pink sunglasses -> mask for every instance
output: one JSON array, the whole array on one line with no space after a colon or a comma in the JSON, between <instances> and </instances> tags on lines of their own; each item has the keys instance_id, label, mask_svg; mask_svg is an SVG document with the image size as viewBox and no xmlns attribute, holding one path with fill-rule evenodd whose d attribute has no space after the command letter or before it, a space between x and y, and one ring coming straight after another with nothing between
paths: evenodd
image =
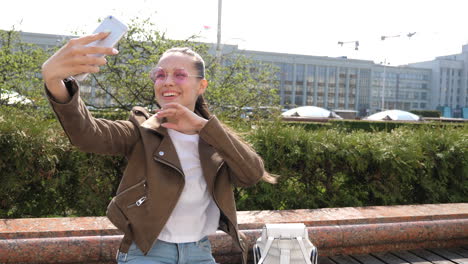
<instances>
[{"instance_id":1,"label":"pink sunglasses","mask_svg":"<svg viewBox=\"0 0 468 264\"><path fill-rule=\"evenodd\" d=\"M204 78L202 77L204 76L196 75L190 75L185 69L181 68L179 69L175 69L172 74L173 81L177 84L183 84L190 77ZM150 72L150 77L152 81L156 84L161 84L165 82L170 74L168 73L163 69L159 67L154 69Z\"/></svg>"}]
</instances>

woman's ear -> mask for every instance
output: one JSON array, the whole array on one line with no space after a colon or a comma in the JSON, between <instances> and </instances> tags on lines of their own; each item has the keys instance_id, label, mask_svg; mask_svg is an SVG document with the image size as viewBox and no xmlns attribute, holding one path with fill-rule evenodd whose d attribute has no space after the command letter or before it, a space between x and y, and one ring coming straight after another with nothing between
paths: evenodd
<instances>
[{"instance_id":1,"label":"woman's ear","mask_svg":"<svg viewBox=\"0 0 468 264\"><path fill-rule=\"evenodd\" d=\"M200 95L204 93L208 85L208 81L206 79L202 79L200 82L199 86L198 95Z\"/></svg>"}]
</instances>

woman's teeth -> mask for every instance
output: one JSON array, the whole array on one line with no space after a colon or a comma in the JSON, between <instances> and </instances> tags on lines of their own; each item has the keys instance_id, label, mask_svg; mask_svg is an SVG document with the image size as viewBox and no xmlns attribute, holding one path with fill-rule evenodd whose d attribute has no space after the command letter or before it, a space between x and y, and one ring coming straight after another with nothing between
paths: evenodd
<instances>
[{"instance_id":1,"label":"woman's teeth","mask_svg":"<svg viewBox=\"0 0 468 264\"><path fill-rule=\"evenodd\" d=\"M166 92L168 93L163 93L164 98L165 97L170 97L178 95L177 94L173 92Z\"/></svg>"}]
</instances>

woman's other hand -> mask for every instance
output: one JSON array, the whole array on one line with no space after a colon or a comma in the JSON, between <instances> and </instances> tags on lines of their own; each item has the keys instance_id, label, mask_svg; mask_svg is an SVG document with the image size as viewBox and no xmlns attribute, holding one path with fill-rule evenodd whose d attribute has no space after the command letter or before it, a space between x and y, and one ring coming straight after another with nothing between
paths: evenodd
<instances>
[{"instance_id":1,"label":"woman's other hand","mask_svg":"<svg viewBox=\"0 0 468 264\"><path fill-rule=\"evenodd\" d=\"M157 111L156 115L158 119L166 118L167 122L160 124L166 128L173 129L185 134L198 134L199 132L204 126L208 121L193 112L186 107L178 103L167 103L163 109Z\"/></svg>"}]
</instances>

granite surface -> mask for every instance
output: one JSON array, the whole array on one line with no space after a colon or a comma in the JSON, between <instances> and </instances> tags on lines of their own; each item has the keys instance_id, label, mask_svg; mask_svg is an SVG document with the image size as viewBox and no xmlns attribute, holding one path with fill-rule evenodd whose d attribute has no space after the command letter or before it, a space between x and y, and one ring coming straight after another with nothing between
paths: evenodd
<instances>
[{"instance_id":1,"label":"granite surface","mask_svg":"<svg viewBox=\"0 0 468 264\"><path fill-rule=\"evenodd\" d=\"M358 254L429 247L450 247L468 244L468 203L457 204L443 204L423 205L334 208L307 210L261 211L238 212L239 229L246 235L250 250L261 233L261 229L265 223L306 223L310 239L318 248L321 256L329 256L341 254ZM104 217L80 217L78 218L40 218L18 219L0 219L0 263L112 263L122 236L120 232ZM216 260L220 263L239 263L240 254L229 236L219 230L215 235L209 236Z\"/></svg>"}]
</instances>

